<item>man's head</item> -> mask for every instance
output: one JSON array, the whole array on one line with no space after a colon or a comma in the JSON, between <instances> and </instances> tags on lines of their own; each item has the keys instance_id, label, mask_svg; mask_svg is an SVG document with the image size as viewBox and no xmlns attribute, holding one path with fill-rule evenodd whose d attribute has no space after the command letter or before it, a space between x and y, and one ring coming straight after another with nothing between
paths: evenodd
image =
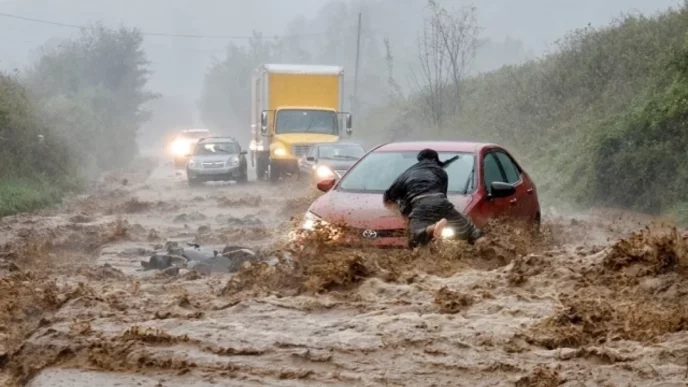
<instances>
[{"instance_id":1,"label":"man's head","mask_svg":"<svg viewBox=\"0 0 688 387\"><path fill-rule=\"evenodd\" d=\"M425 149L421 151L420 151L417 157L418 162L426 161L430 161L434 162L438 164L441 164L438 153L434 150L430 149Z\"/></svg>"}]
</instances>

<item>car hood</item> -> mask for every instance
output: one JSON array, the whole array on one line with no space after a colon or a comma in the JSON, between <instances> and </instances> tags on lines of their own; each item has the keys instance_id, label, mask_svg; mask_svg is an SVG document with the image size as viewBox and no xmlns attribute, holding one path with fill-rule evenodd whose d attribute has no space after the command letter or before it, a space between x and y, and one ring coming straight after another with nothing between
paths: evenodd
<instances>
[{"instance_id":1,"label":"car hood","mask_svg":"<svg viewBox=\"0 0 688 387\"><path fill-rule=\"evenodd\" d=\"M235 154L223 154L221 155L197 155L192 157L192 161L193 160L200 163L205 162L225 162L235 157L237 155Z\"/></svg>"},{"instance_id":2,"label":"car hood","mask_svg":"<svg viewBox=\"0 0 688 387\"><path fill-rule=\"evenodd\" d=\"M382 202L382 193L355 193L335 191L331 191L315 200L309 210L329 223L335 223L340 222L354 228L364 229L387 230L405 228L405 221L398 212L387 209ZM450 195L449 198L459 212L463 212L470 203L472 196L456 195Z\"/></svg>"},{"instance_id":3,"label":"car hood","mask_svg":"<svg viewBox=\"0 0 688 387\"><path fill-rule=\"evenodd\" d=\"M333 170L347 170L358 160L327 160L321 159L319 160L318 161L318 166L323 165L328 167Z\"/></svg>"}]
</instances>

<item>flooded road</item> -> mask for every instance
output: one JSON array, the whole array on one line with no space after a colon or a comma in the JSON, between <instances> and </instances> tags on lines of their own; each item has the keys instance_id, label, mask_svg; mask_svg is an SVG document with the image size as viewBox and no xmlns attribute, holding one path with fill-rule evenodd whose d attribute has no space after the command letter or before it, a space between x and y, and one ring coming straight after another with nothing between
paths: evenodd
<instances>
[{"instance_id":1,"label":"flooded road","mask_svg":"<svg viewBox=\"0 0 688 387\"><path fill-rule=\"evenodd\" d=\"M686 385L688 357L688 311L686 307L688 261L686 238L681 231L656 226L633 236L652 220L609 210L571 215L551 215L545 220L544 235L536 237L515 232L493 232L485 246L471 247L458 244L439 251L410 252L313 248L285 262L274 248L290 229L291 217L301 217L315 193L288 181L273 187L265 183L217 184L193 189L169 166L142 163L139 170L114 176L58 209L2 219L0 326L2 382L10 386L299 386L303 385L420 386L567 386ZM248 262L236 273L184 268L177 270L145 270L140 261L148 261L155 251L189 247L193 243L220 254L228 245L271 250L277 263Z\"/></svg>"}]
</instances>

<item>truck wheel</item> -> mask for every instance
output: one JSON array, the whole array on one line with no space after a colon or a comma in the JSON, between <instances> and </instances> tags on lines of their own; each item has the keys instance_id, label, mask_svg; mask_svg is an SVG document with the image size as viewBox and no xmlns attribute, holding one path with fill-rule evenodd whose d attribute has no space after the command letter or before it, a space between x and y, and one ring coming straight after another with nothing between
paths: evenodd
<instances>
[{"instance_id":1,"label":"truck wheel","mask_svg":"<svg viewBox=\"0 0 688 387\"><path fill-rule=\"evenodd\" d=\"M268 167L269 180L272 184L278 181L280 172L278 168L274 164L270 164Z\"/></svg>"},{"instance_id":2,"label":"truck wheel","mask_svg":"<svg viewBox=\"0 0 688 387\"><path fill-rule=\"evenodd\" d=\"M236 183L246 183L248 180L247 168L245 167L243 170L241 175L237 177L236 181L238 182Z\"/></svg>"},{"instance_id":3,"label":"truck wheel","mask_svg":"<svg viewBox=\"0 0 688 387\"><path fill-rule=\"evenodd\" d=\"M260 158L259 157L256 161L256 179L260 181L260 180L264 180L266 176L266 162Z\"/></svg>"}]
</instances>

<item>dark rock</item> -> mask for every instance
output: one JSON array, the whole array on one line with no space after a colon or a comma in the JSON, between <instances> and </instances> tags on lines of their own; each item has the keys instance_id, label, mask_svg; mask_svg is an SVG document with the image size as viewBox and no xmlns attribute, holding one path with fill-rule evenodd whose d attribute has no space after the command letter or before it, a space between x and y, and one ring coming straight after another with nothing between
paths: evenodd
<instances>
[{"instance_id":1,"label":"dark rock","mask_svg":"<svg viewBox=\"0 0 688 387\"><path fill-rule=\"evenodd\" d=\"M169 267L164 270L163 271L164 274L170 276L175 276L179 275L180 269L178 266L173 266Z\"/></svg>"}]
</instances>

